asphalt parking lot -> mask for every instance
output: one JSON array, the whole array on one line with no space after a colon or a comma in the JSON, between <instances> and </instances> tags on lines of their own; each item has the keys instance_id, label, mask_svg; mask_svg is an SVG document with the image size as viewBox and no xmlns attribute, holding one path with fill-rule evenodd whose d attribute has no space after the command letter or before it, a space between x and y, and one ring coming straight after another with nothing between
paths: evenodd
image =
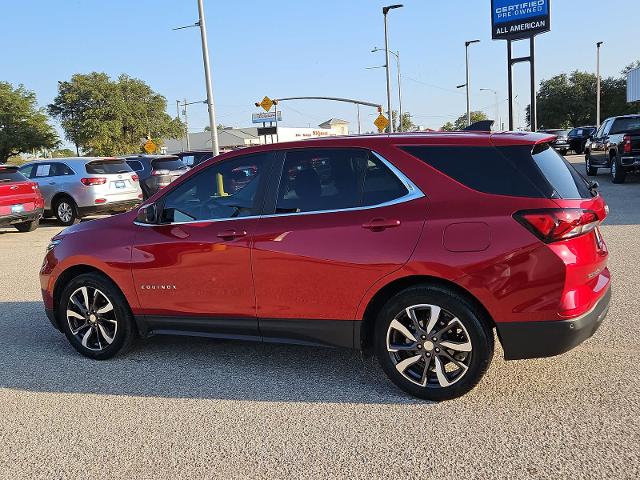
<instances>
[{"instance_id":1,"label":"asphalt parking lot","mask_svg":"<svg viewBox=\"0 0 640 480\"><path fill-rule=\"evenodd\" d=\"M0 229L0 478L440 478L603 478L640 479L640 315L637 303L640 291L640 175L630 175L624 185L612 185L605 170L597 178L612 212L601 230L610 250L610 267L614 276L614 298L608 318L595 336L574 350L557 358L511 362L502 361L499 348L488 374L474 391L459 400L437 404L421 402L405 395L386 380L375 362L350 351L303 347L254 344L186 338L156 338L148 340L127 355L101 363L79 356L49 323L42 309L37 275L47 242L61 228L48 221L33 233L19 233L13 229Z\"/></svg>"}]
</instances>

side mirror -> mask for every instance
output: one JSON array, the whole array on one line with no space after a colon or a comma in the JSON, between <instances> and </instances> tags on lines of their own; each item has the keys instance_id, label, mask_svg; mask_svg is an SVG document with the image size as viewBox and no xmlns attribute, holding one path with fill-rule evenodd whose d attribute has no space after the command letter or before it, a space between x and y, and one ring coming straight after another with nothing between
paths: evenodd
<instances>
[{"instance_id":1,"label":"side mirror","mask_svg":"<svg viewBox=\"0 0 640 480\"><path fill-rule=\"evenodd\" d=\"M158 216L158 210L156 204L151 204L146 206L139 209L136 219L137 222L148 224L157 224L159 219Z\"/></svg>"}]
</instances>

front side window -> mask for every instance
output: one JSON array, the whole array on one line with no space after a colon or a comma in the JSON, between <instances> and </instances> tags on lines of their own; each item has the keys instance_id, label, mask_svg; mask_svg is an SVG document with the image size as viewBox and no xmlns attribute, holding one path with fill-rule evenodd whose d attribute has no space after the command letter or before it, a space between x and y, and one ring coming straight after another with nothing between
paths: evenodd
<instances>
[{"instance_id":1,"label":"front side window","mask_svg":"<svg viewBox=\"0 0 640 480\"><path fill-rule=\"evenodd\" d=\"M254 214L256 210L255 203L260 179L268 165L269 153L260 153L235 158L215 164L188 179L165 196L161 219L163 223L175 223L225 219L250 216Z\"/></svg>"},{"instance_id":2,"label":"front side window","mask_svg":"<svg viewBox=\"0 0 640 480\"><path fill-rule=\"evenodd\" d=\"M52 175L52 165L49 163L44 163L42 164L35 164L33 172L31 178L43 178L48 177Z\"/></svg>"},{"instance_id":3,"label":"front side window","mask_svg":"<svg viewBox=\"0 0 640 480\"><path fill-rule=\"evenodd\" d=\"M378 205L402 197L408 193L407 188L383 162L369 151L361 149L305 149L287 151L280 181L275 213L295 213L344 209Z\"/></svg>"},{"instance_id":4,"label":"front side window","mask_svg":"<svg viewBox=\"0 0 640 480\"><path fill-rule=\"evenodd\" d=\"M35 165L31 164L30 165L26 165L19 168L20 173L26 177L26 178L30 178L32 177L32 173L34 170Z\"/></svg>"}]
</instances>

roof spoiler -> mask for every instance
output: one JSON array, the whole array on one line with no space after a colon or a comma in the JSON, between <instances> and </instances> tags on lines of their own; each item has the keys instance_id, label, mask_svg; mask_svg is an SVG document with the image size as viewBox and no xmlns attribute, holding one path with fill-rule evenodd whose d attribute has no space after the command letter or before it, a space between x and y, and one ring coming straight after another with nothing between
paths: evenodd
<instances>
[{"instance_id":1,"label":"roof spoiler","mask_svg":"<svg viewBox=\"0 0 640 480\"><path fill-rule=\"evenodd\" d=\"M483 120L475 122L463 129L463 131L485 131L483 132L491 131L491 129L494 123L494 120Z\"/></svg>"}]
</instances>

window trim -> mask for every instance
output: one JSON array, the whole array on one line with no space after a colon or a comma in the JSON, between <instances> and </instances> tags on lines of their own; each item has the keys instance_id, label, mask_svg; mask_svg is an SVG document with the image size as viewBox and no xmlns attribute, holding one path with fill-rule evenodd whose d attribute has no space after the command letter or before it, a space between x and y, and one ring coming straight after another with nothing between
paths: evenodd
<instances>
[{"instance_id":1,"label":"window trim","mask_svg":"<svg viewBox=\"0 0 640 480\"><path fill-rule=\"evenodd\" d=\"M357 149L366 151L373 155L385 165L407 189L407 194L392 200L372 205L337 209L317 210L301 212L279 213L273 213L260 215L260 218L275 218L292 216L311 215L345 212L369 210L376 208L381 208L411 201L420 198L425 197L425 195L409 178L390 162L377 152L371 149L354 146L354 147L346 146L342 147L334 147L324 148L314 147L313 149ZM278 186L277 191L282 177L282 169L284 165L285 157L280 158L280 167L277 182ZM302 148L302 150L313 150L310 148Z\"/></svg>"}]
</instances>

